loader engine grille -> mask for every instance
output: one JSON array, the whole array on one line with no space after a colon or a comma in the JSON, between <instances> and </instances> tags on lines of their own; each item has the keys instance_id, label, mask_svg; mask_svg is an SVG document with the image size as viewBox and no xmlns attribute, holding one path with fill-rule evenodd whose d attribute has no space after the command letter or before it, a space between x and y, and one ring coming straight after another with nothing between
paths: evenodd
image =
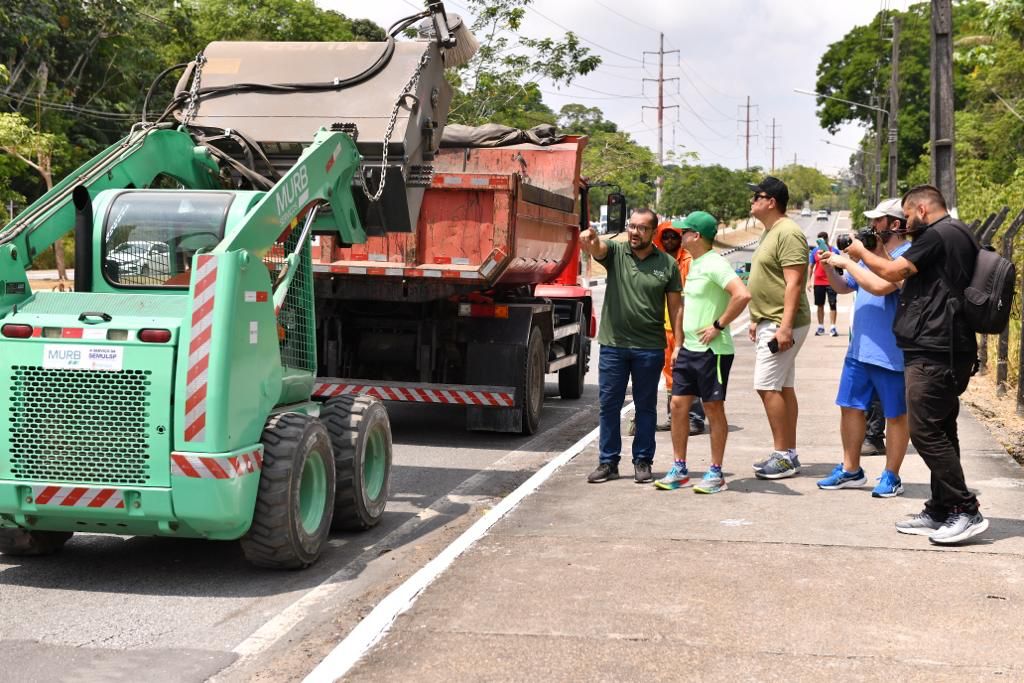
<instances>
[{"instance_id":1,"label":"loader engine grille","mask_svg":"<svg viewBox=\"0 0 1024 683\"><path fill-rule=\"evenodd\" d=\"M146 485L150 479L149 400L151 392L150 371L138 370L107 371L56 369L17 365L11 367L11 396L7 428L9 433L11 473L14 479L128 485Z\"/></svg>"}]
</instances>

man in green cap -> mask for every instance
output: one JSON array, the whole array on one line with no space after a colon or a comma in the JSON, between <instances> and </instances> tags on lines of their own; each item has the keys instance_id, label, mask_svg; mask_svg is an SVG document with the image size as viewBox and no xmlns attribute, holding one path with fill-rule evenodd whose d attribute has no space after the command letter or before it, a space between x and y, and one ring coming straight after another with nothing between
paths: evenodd
<instances>
[{"instance_id":1,"label":"man in green cap","mask_svg":"<svg viewBox=\"0 0 1024 683\"><path fill-rule=\"evenodd\" d=\"M707 212L696 210L678 224L682 234L682 245L693 257L684 287L682 307L675 328L683 332L675 340L672 392L672 413L686 414L695 397L702 400L710 428L711 464L695 491L699 493L717 493L727 488L722 471L728 427L724 406L729 374L734 356L734 344L728 327L742 312L751 298L747 289L725 258L712 249L719 222ZM673 465L669 473L654 483L657 488L669 490L687 486L690 482L687 463L688 425L679 420L672 422Z\"/></svg>"}]
</instances>

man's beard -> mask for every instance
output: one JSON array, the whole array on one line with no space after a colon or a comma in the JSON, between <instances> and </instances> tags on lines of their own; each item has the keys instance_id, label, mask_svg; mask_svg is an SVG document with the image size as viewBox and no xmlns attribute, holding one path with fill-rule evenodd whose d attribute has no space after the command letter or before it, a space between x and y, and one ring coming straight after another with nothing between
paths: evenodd
<instances>
[{"instance_id":1,"label":"man's beard","mask_svg":"<svg viewBox=\"0 0 1024 683\"><path fill-rule=\"evenodd\" d=\"M650 247L653 241L653 238L649 239L645 241L642 237L637 237L637 242L635 245L632 239L630 239L630 248L640 251Z\"/></svg>"}]
</instances>

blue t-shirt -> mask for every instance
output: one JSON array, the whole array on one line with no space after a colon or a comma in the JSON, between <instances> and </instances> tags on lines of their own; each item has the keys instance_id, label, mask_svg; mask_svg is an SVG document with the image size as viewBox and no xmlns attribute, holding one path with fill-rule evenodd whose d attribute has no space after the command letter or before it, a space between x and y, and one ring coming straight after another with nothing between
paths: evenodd
<instances>
[{"instance_id":1,"label":"blue t-shirt","mask_svg":"<svg viewBox=\"0 0 1024 683\"><path fill-rule=\"evenodd\" d=\"M852 333L847 356L864 363L902 372L904 368L903 352L897 346L892 327L899 303L900 294L898 289L884 296L878 296L861 289L851 275L846 274L845 279L848 286L856 292L855 297ZM912 245L908 242L894 250L890 255L894 259L898 258Z\"/></svg>"}]
</instances>

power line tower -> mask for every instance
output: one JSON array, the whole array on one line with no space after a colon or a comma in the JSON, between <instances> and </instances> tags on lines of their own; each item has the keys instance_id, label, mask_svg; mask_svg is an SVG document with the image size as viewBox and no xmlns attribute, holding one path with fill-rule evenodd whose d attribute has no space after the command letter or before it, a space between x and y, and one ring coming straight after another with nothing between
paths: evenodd
<instances>
[{"instance_id":1,"label":"power line tower","mask_svg":"<svg viewBox=\"0 0 1024 683\"><path fill-rule=\"evenodd\" d=\"M776 167L775 160L776 152L778 149L777 141L780 139L776 132L778 127L775 119L773 116L771 126L770 144L771 156L771 172L774 172Z\"/></svg>"},{"instance_id":2,"label":"power line tower","mask_svg":"<svg viewBox=\"0 0 1024 683\"><path fill-rule=\"evenodd\" d=\"M738 135L745 139L745 170L750 170L750 141L752 137L757 138L756 132L751 135L751 123L756 125L757 120L751 118L751 109L757 108L757 105L751 105L750 100L750 96L747 96L747 101L746 105L737 105L744 110L744 115L738 119L738 124L745 124L745 132Z\"/></svg>"},{"instance_id":3,"label":"power line tower","mask_svg":"<svg viewBox=\"0 0 1024 683\"><path fill-rule=\"evenodd\" d=\"M678 108L678 105L671 105L667 107L664 104L664 82L669 81L678 81L678 78L664 79L664 54L679 53L679 50L672 50L665 52L664 47L664 34L660 33L659 49L656 53L645 51L642 55L657 54L659 58L658 62L659 68L658 79L652 79L644 78L642 82L653 81L658 83L658 103L656 107L644 105L641 109L657 109L658 125L658 157L659 169L656 181L656 192L655 207L660 210L663 180L664 153L663 136L664 109Z\"/></svg>"}]
</instances>

